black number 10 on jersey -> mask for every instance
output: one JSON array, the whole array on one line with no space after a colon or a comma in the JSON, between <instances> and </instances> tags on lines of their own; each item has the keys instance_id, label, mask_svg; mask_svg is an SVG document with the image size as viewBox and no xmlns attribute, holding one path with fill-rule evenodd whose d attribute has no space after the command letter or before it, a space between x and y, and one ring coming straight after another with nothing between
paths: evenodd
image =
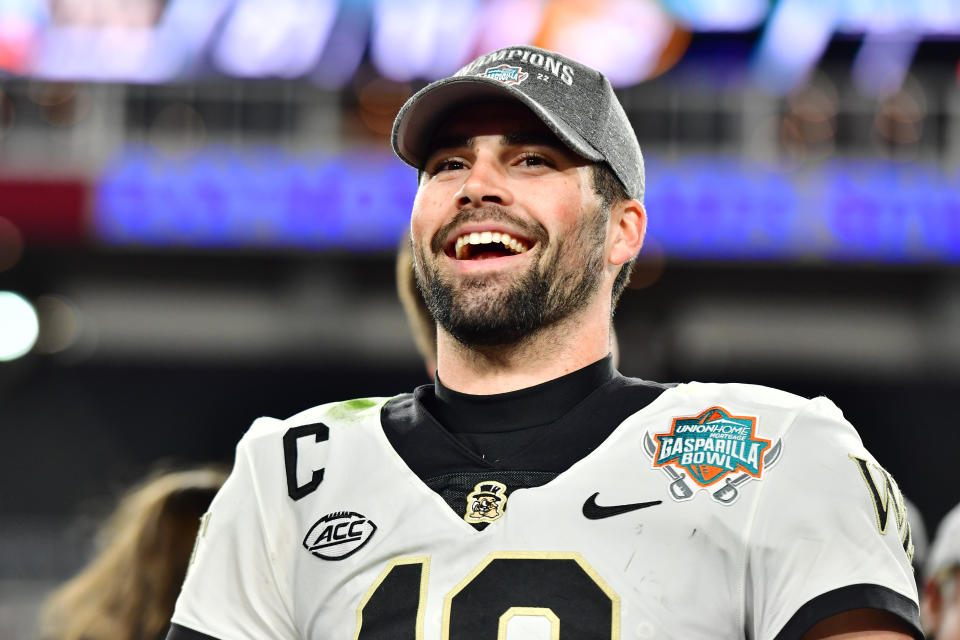
<instances>
[{"instance_id":1,"label":"black number 10 on jersey","mask_svg":"<svg viewBox=\"0 0 960 640\"><path fill-rule=\"evenodd\" d=\"M505 640L513 618L522 616L539 617L544 627L549 624L549 638L566 640L607 640L620 638L620 599L581 556L576 553L494 552L461 581L444 599L442 638L446 640ZM421 640L423 636L423 617L426 604L430 557L397 558L390 562L358 606L356 640Z\"/></svg>"}]
</instances>

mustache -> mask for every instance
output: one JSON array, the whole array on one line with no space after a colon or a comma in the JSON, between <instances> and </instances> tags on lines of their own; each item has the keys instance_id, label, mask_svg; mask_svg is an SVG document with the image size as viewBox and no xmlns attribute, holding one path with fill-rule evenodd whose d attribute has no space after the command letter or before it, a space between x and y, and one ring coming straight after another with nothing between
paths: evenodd
<instances>
[{"instance_id":1,"label":"mustache","mask_svg":"<svg viewBox=\"0 0 960 640\"><path fill-rule=\"evenodd\" d=\"M489 204L478 208L460 209L451 221L443 226L432 236L430 245L432 253L439 253L444 251L449 235L455 227L478 221L501 223L512 227L521 231L526 238L546 246L548 242L548 235L544 226L540 223L524 220L512 214L506 209L498 205Z\"/></svg>"}]
</instances>

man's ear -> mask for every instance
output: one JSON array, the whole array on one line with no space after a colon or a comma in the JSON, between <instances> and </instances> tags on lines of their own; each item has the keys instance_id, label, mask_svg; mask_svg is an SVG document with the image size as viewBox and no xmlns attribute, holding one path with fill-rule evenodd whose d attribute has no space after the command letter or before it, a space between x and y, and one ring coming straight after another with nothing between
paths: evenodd
<instances>
[{"instance_id":1,"label":"man's ear","mask_svg":"<svg viewBox=\"0 0 960 640\"><path fill-rule=\"evenodd\" d=\"M929 637L934 637L938 629L943 606L941 590L937 582L932 579L928 579L924 582L920 600L920 611L921 625L925 634Z\"/></svg>"},{"instance_id":2,"label":"man's ear","mask_svg":"<svg viewBox=\"0 0 960 640\"><path fill-rule=\"evenodd\" d=\"M642 247L646 231L647 221L645 209L641 203L634 199L620 201L611 206L610 217L610 232L608 246L608 259L610 264L618 266L635 257Z\"/></svg>"}]
</instances>

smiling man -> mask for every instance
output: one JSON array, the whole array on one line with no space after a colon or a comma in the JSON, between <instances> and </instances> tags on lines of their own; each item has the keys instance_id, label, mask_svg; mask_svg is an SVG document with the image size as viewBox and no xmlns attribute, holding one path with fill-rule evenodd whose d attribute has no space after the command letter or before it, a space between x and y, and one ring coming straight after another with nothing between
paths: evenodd
<instances>
[{"instance_id":1,"label":"smiling man","mask_svg":"<svg viewBox=\"0 0 960 640\"><path fill-rule=\"evenodd\" d=\"M411 245L416 278L437 325L437 379L409 394L322 405L283 420L257 420L238 446L235 470L202 522L193 564L178 603L169 639L297 638L530 640L603 638L920 639L909 527L899 489L832 403L757 386L709 384L664 385L623 377L609 358L612 314L646 230L643 163L637 139L607 80L594 70L550 51L524 46L492 52L413 96L397 116L392 143L399 156L418 170L419 186L411 217Z\"/></svg>"},{"instance_id":2,"label":"smiling man","mask_svg":"<svg viewBox=\"0 0 960 640\"><path fill-rule=\"evenodd\" d=\"M465 355L464 364L483 365L472 353L480 347L483 354L526 359L517 347L529 347L550 335L555 348L556 338L577 339L577 332L568 325L588 313L609 329L610 304L603 304L598 295L604 275L614 276L639 249L644 229L643 210L637 201L622 200L627 210L615 212L630 235L620 242L615 264L605 268L605 247L610 210L593 188L593 166L564 146L528 108L516 103L485 102L452 113L440 127L423 166L423 175L410 226L419 280L432 314L445 331L442 338L454 352ZM608 353L608 330L589 334L595 344L586 345L594 353ZM511 384L501 377L502 367L496 367L490 382L495 388ZM562 367L566 358L553 357L540 364ZM531 374L536 367L525 361L522 371ZM503 123L510 123L515 130L505 133ZM469 381L475 384L477 371L473 371Z\"/></svg>"}]
</instances>

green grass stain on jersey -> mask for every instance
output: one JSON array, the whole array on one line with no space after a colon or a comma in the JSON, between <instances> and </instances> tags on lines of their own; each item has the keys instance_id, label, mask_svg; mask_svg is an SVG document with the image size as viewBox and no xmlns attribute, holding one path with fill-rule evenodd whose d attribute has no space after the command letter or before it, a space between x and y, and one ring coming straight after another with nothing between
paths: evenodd
<instances>
[{"instance_id":1,"label":"green grass stain on jersey","mask_svg":"<svg viewBox=\"0 0 960 640\"><path fill-rule=\"evenodd\" d=\"M360 398L346 401L339 403L330 409L329 413L330 417L347 421L353 421L361 418L361 413L381 403L382 398Z\"/></svg>"}]
</instances>

